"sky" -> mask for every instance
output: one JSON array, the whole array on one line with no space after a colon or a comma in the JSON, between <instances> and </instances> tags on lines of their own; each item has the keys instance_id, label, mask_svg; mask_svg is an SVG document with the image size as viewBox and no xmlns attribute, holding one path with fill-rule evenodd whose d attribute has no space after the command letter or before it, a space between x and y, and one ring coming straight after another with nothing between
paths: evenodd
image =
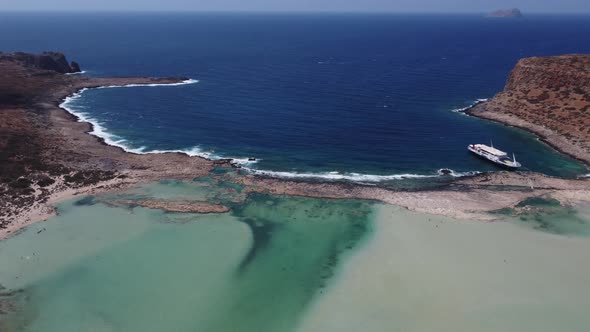
<instances>
[{"instance_id":1,"label":"sky","mask_svg":"<svg viewBox=\"0 0 590 332\"><path fill-rule=\"evenodd\" d=\"M0 11L26 10L35 11L141 11L279 11L360 12L487 12L497 9L518 7L524 12L569 13L581 12L590 13L590 0L81 0L0 0Z\"/></svg>"}]
</instances>

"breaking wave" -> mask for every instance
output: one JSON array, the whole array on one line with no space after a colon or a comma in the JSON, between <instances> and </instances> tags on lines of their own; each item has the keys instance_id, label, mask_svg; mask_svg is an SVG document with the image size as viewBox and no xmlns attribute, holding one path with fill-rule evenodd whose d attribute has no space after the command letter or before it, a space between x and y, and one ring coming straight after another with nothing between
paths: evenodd
<instances>
[{"instance_id":1,"label":"breaking wave","mask_svg":"<svg viewBox=\"0 0 590 332\"><path fill-rule=\"evenodd\" d=\"M248 173L284 179L316 179L332 181L346 181L369 184L399 180L410 179L436 178L445 176L454 177L472 176L481 173L476 171L462 172L456 172L450 169L439 169L435 174L410 174L410 173L386 175L364 174L351 172L345 173L335 171L329 172L292 172L265 170L249 167L262 159L234 158L222 156L210 151L205 151L197 146L185 149L163 150L149 150L144 146L136 148L127 145L128 141L121 137L111 133L96 119L72 105L86 91L90 89L124 88L135 87L177 86L198 83L198 80L189 79L182 82L176 83L133 84L117 86L104 86L93 88L85 88L65 98L60 107L77 117L79 122L89 122L92 126L92 130L88 133L102 139L105 144L118 147L129 153L146 154L182 153L192 157L197 156L211 160L224 159L232 159L231 163L239 166ZM473 105L459 110L464 110L487 99L478 99Z\"/></svg>"},{"instance_id":2,"label":"breaking wave","mask_svg":"<svg viewBox=\"0 0 590 332\"><path fill-rule=\"evenodd\" d=\"M81 75L87 73L87 71L83 70L83 71L71 73L65 73L65 75Z\"/></svg>"},{"instance_id":3,"label":"breaking wave","mask_svg":"<svg viewBox=\"0 0 590 332\"><path fill-rule=\"evenodd\" d=\"M367 182L371 183L410 179L435 178L443 176L458 177L469 176L481 173L476 171L464 172L458 172L448 169L439 169L436 174L431 174L427 175L421 174L402 174L380 175L353 173L327 172L316 173L308 172L289 172L262 170L248 168L244 168L249 172L253 174L261 175L278 178L291 179L319 179L335 181L340 181L342 180L354 182Z\"/></svg>"},{"instance_id":4,"label":"breaking wave","mask_svg":"<svg viewBox=\"0 0 590 332\"><path fill-rule=\"evenodd\" d=\"M116 85L102 86L94 88L95 89L121 88L143 87L159 87L170 86L168 87L186 85L199 83L199 81L194 79L188 79L181 82L175 83L160 83L140 84L136 84Z\"/></svg>"},{"instance_id":5,"label":"breaking wave","mask_svg":"<svg viewBox=\"0 0 590 332\"><path fill-rule=\"evenodd\" d=\"M105 144L118 147L129 153L142 154L182 153L192 157L196 156L212 160L226 158L208 151L203 150L197 146L185 149L163 150L149 150L144 146L136 148L129 146L127 140L114 134L108 132L106 128L96 119L90 116L73 105L76 100L80 98L84 92L93 89L121 88L140 87L181 86L179 85L195 84L200 81L193 79L189 79L178 83L131 84L116 86L104 86L93 88L84 88L73 94L65 98L59 106L70 113L77 117L79 122L89 122L92 126L92 130L88 134L101 138ZM231 158L233 163L242 166L249 165L257 162L259 160L249 160L249 158Z\"/></svg>"},{"instance_id":6,"label":"breaking wave","mask_svg":"<svg viewBox=\"0 0 590 332\"><path fill-rule=\"evenodd\" d=\"M452 108L451 112L459 113L463 113L469 109L481 103L488 101L488 99L487 98L483 98L481 99L477 99L471 104L465 107L453 109Z\"/></svg>"}]
</instances>

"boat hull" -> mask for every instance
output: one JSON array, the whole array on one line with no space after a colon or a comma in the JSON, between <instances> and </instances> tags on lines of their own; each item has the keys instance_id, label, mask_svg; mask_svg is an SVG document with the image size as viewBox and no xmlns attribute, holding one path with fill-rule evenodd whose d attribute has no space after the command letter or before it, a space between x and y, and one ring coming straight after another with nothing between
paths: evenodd
<instances>
[{"instance_id":1,"label":"boat hull","mask_svg":"<svg viewBox=\"0 0 590 332\"><path fill-rule=\"evenodd\" d=\"M484 153L479 151L471 146L468 146L468 150L475 155L490 162L499 167L510 170L516 170L520 168L521 166L520 164L511 160L510 159L510 163L504 162L501 161L498 157L494 156L489 156Z\"/></svg>"}]
</instances>

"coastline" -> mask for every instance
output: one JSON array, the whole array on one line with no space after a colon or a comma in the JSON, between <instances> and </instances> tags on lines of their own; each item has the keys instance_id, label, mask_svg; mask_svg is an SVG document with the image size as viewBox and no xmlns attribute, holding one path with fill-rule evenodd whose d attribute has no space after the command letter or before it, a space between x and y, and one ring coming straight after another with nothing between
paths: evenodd
<instances>
[{"instance_id":1,"label":"coastline","mask_svg":"<svg viewBox=\"0 0 590 332\"><path fill-rule=\"evenodd\" d=\"M188 179L206 175L214 166L231 167L227 160L211 161L201 157L190 157L182 153L148 154L136 154L127 152L120 147L109 145L103 138L88 134L95 129L93 124L59 107L66 98L84 89L119 86L139 86L179 85L195 82L185 78L151 78L147 77L109 78L91 78L79 75L66 75L46 70L27 68L11 62L0 62L0 91L9 96L8 102L0 103L0 130L4 141L0 141L4 156L2 180L0 184L0 206L3 212L0 216L0 239L7 237L30 224L44 220L55 214L52 204L80 195L128 188L137 184L167 178ZM20 144L9 144L14 141Z\"/></svg>"},{"instance_id":2,"label":"coastline","mask_svg":"<svg viewBox=\"0 0 590 332\"><path fill-rule=\"evenodd\" d=\"M571 156L589 166L590 160L590 111L590 54L568 54L556 56L523 58L519 60L510 74L504 89L489 100L465 111L466 114L522 129L537 135L539 139L565 155Z\"/></svg>"},{"instance_id":3,"label":"coastline","mask_svg":"<svg viewBox=\"0 0 590 332\"><path fill-rule=\"evenodd\" d=\"M61 98L62 101L57 106L71 115L76 118L76 122L84 122L89 123L91 130L87 133L98 138L105 145L117 147L128 153L138 154L157 153L155 152L144 152L139 149L131 149L122 144L118 141L114 141L98 121L88 117L68 107L68 104L80 97L86 91L94 89L126 88L137 87L150 87L167 86L171 87L198 83L200 81L186 78L179 78L177 79L172 79L173 81L178 80L178 82L162 83L144 83L142 84L136 83L117 85L104 85L85 87L82 88ZM181 150L177 150L173 151L163 151L158 153L175 153L175 152L187 154L189 156L196 156L208 159L206 156L202 156L197 153L195 154L191 154L187 151Z\"/></svg>"},{"instance_id":4,"label":"coastline","mask_svg":"<svg viewBox=\"0 0 590 332\"><path fill-rule=\"evenodd\" d=\"M32 78L21 68L9 68L8 72L16 70L27 84L22 92L30 95L31 102L0 107L14 111L25 131L29 130L35 149L31 150L40 152L29 157L34 171L15 175L12 184L24 178L29 184L26 188L14 187L0 200L4 213L0 218L0 240L12 235L28 225L45 220L56 214L52 204L78 196L125 189L143 183L165 179L185 180L209 175L214 167L235 167L230 159L212 160L199 156L190 156L183 151L174 151L162 153L135 153L110 144L103 138L91 133L96 129L93 124L61 107L69 97L90 88L174 85L190 84L187 78L93 78L77 75L52 74L41 79ZM288 179L252 174L235 176L219 175L216 179L235 183L244 186L246 192L257 192L273 194L337 199L350 198L373 200L404 207L409 210L447 216L461 219L496 220L487 212L513 206L527 198L547 195L568 198L567 204L590 198L590 180L568 180L549 177L541 174L498 172L455 178L448 186L435 190L411 191L395 190L352 183L307 181L303 179ZM54 182L47 186L39 184L47 178ZM15 153L23 153L23 148L15 147ZM6 70L0 67L0 74L6 74ZM0 125L7 121L0 118Z\"/></svg>"},{"instance_id":5,"label":"coastline","mask_svg":"<svg viewBox=\"0 0 590 332\"><path fill-rule=\"evenodd\" d=\"M516 116L487 110L488 101L483 101L461 111L467 115L495 122L507 126L518 128L533 134L541 141L550 146L560 153L568 156L583 163L585 166L590 167L590 154L583 147L578 146L577 142L569 140L563 136L547 127L534 124Z\"/></svg>"}]
</instances>

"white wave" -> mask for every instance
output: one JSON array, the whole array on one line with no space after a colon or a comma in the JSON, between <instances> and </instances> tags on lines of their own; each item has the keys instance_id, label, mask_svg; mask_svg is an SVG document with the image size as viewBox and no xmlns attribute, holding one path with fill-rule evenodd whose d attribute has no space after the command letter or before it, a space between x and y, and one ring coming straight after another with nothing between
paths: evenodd
<instances>
[{"instance_id":1,"label":"white wave","mask_svg":"<svg viewBox=\"0 0 590 332\"><path fill-rule=\"evenodd\" d=\"M425 175L423 174L404 174L382 175L351 173L341 173L336 171L320 173L283 172L279 171L261 170L247 167L260 161L262 159L240 158L234 158L217 155L214 152L204 151L198 146L185 149L165 150L149 150L144 146L138 148L134 148L127 145L127 140L116 135L109 133L105 127L97 120L82 111L83 107L76 107L72 104L82 96L83 92L93 89L148 86L174 86L197 83L199 81L191 79L179 83L163 84L134 84L119 86L106 86L95 88L84 88L70 96L66 97L59 106L70 113L77 117L79 122L89 122L92 126L92 131L88 133L102 139L106 144L118 147L129 153L145 154L181 153L191 156L197 156L211 160L222 159L230 159L233 164L241 166L245 170L251 173L273 177L296 179L310 179L343 180L371 185L378 182L408 179L431 178L446 176L458 177L474 175L480 173L475 171L469 172L458 172L448 169L439 169L436 174Z\"/></svg>"},{"instance_id":2,"label":"white wave","mask_svg":"<svg viewBox=\"0 0 590 332\"><path fill-rule=\"evenodd\" d=\"M478 99L469 105L465 107L451 110L451 112L462 113L471 108L483 102L485 102L489 100L486 98L482 98L484 99Z\"/></svg>"},{"instance_id":3,"label":"white wave","mask_svg":"<svg viewBox=\"0 0 590 332\"><path fill-rule=\"evenodd\" d=\"M198 83L198 80L190 79L178 83L156 84L133 84L118 86L103 86L95 88L84 88L73 94L65 98L63 102L58 106L77 117L79 122L89 122L92 126L92 131L88 133L102 139L108 145L115 146L120 148L127 152L137 154L160 153L183 153L192 156L197 156L209 159L216 159L220 158L212 153L203 151L198 147L194 147L186 149L170 150L149 150L144 146L137 148L129 147L125 139L110 133L107 130L98 120L93 118L86 113L82 111L83 107L77 107L72 104L81 97L84 92L90 89L118 88L121 87L136 87L145 86L149 87L160 86L175 86Z\"/></svg>"},{"instance_id":4,"label":"white wave","mask_svg":"<svg viewBox=\"0 0 590 332\"><path fill-rule=\"evenodd\" d=\"M83 112L84 107L72 105L74 102L81 97L84 92L93 89L117 88L124 87L140 87L175 86L198 83L198 80L190 79L178 83L138 84L134 84L119 86L105 86L94 88L84 88L73 94L65 98L59 106L70 113L77 117L79 122L89 122L92 126L92 131L88 133L100 138L108 145L115 146L120 148L127 152L137 154L152 154L175 153L182 153L192 157L197 156L211 160L224 159L232 159L232 163L238 165L243 166L252 165L261 159L251 160L248 158L234 158L217 155L214 152L202 150L199 146L184 149L162 150L149 150L144 146L136 148L127 145L128 141L123 138L108 132L106 128L96 119Z\"/></svg>"},{"instance_id":5,"label":"white wave","mask_svg":"<svg viewBox=\"0 0 590 332\"><path fill-rule=\"evenodd\" d=\"M67 111L77 117L79 122L89 122L92 126L92 130L88 133L104 140L106 144L118 147L128 152L140 154L146 147L136 148L132 148L124 144L126 140L113 134L108 133L107 129L101 125L99 121L89 116L87 113L76 110L71 104L77 99L79 99L84 91L89 90L85 88L76 93L71 96L65 98L65 99L59 106Z\"/></svg>"},{"instance_id":6,"label":"white wave","mask_svg":"<svg viewBox=\"0 0 590 332\"><path fill-rule=\"evenodd\" d=\"M445 175L455 177L461 177L477 175L482 173L478 171L475 171L455 172L454 170L444 168L446 169L439 169L437 172L438 175L443 176Z\"/></svg>"},{"instance_id":7,"label":"white wave","mask_svg":"<svg viewBox=\"0 0 590 332\"><path fill-rule=\"evenodd\" d=\"M156 154L175 153L179 153L187 155L193 157L198 156L196 157L201 157L207 159L213 160L222 158L213 154L213 152L203 151L200 147L197 146L189 148L184 149L162 150L146 150L146 147L142 147L138 149L125 149L126 151L135 153L140 154Z\"/></svg>"},{"instance_id":8,"label":"white wave","mask_svg":"<svg viewBox=\"0 0 590 332\"><path fill-rule=\"evenodd\" d=\"M232 163L237 165L244 166L253 164L257 163L262 159L257 159L251 160L251 158L229 158L232 159Z\"/></svg>"},{"instance_id":9,"label":"white wave","mask_svg":"<svg viewBox=\"0 0 590 332\"><path fill-rule=\"evenodd\" d=\"M362 183L363 182L371 183L391 181L407 179L434 178L444 176L442 169L437 172L437 174L426 175L422 174L402 174L382 175L351 173L342 173L334 171L330 172L312 173L289 172L281 171L260 170L249 168L244 168L249 172L253 174L262 175L271 177L291 179L318 179L338 181L339 180L343 180ZM456 177L460 177L478 174L480 172L455 172L452 170L448 170L449 172L448 176Z\"/></svg>"},{"instance_id":10,"label":"white wave","mask_svg":"<svg viewBox=\"0 0 590 332\"><path fill-rule=\"evenodd\" d=\"M81 75L87 73L87 71L83 70L83 71L71 73L65 73L65 75Z\"/></svg>"},{"instance_id":11,"label":"white wave","mask_svg":"<svg viewBox=\"0 0 590 332\"><path fill-rule=\"evenodd\" d=\"M144 87L163 87L170 86L168 87L186 85L199 83L199 81L194 79L188 79L181 82L173 83L160 83L138 84L115 85L113 85L96 87L95 89L120 88Z\"/></svg>"}]
</instances>

